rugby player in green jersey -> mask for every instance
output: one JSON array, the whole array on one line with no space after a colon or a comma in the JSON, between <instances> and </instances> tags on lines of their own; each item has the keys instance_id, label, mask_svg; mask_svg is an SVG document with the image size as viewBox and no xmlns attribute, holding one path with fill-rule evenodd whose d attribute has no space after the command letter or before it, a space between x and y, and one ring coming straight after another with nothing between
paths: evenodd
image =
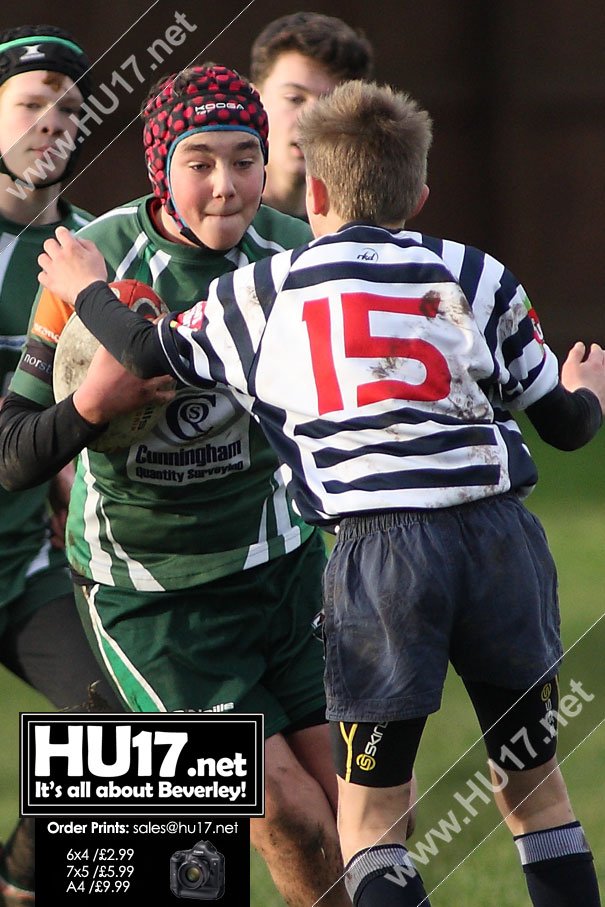
<instances>
[{"instance_id":1,"label":"rugby player in green jersey","mask_svg":"<svg viewBox=\"0 0 605 907\"><path fill-rule=\"evenodd\" d=\"M100 660L128 709L145 712L178 710L261 712L265 715L266 818L251 820L251 841L265 859L278 889L289 905L309 905L323 896L325 906L349 904L342 882L331 888L342 873L335 818L337 792L325 717L322 647L312 635L312 620L321 607L321 578L325 561L323 536L299 518L287 496L281 468L260 429L227 388L179 389L156 427L128 448L105 455L87 448L115 413L126 374L110 356L97 361L73 396L55 405L52 389L52 368L56 342L71 310L63 301L44 291L39 299L23 359L15 375L0 421L1 481L9 488L30 487L79 453L68 518L66 551L76 578L76 596L85 625ZM268 151L266 115L257 92L234 71L211 65L192 68L156 84L143 108L145 156L154 192L106 213L79 233L101 247L115 279L134 278L152 286L171 309L186 308L203 296L213 277L309 241L308 225L260 204ZM115 394L100 384L101 365L114 375ZM157 400L168 399L161 379L155 379Z\"/></svg>"},{"instance_id":2,"label":"rugby player in green jersey","mask_svg":"<svg viewBox=\"0 0 605 907\"><path fill-rule=\"evenodd\" d=\"M91 88L86 55L70 34L53 26L18 26L0 34L0 400L5 395L26 338L31 305L37 291L35 272L37 257L45 241L60 224L75 231L93 218L61 197L61 185L73 170L80 145L76 140L78 113ZM73 470L68 465L45 483L13 495L0 488L0 663L44 695L57 708L71 707L86 699L87 686L103 677L85 636L75 605L64 549L64 528ZM0 856L0 904L33 902L33 820L22 820ZM104 680L104 694L114 708L122 710Z\"/></svg>"}]
</instances>

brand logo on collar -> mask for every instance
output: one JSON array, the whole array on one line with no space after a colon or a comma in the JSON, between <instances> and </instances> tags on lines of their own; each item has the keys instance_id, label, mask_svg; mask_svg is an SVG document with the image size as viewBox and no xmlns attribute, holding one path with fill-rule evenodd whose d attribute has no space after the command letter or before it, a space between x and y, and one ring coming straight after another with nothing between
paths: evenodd
<instances>
[{"instance_id":1,"label":"brand logo on collar","mask_svg":"<svg viewBox=\"0 0 605 907\"><path fill-rule=\"evenodd\" d=\"M374 261L378 260L378 255L377 251L371 248L365 248L357 255L357 259L363 261Z\"/></svg>"}]
</instances>

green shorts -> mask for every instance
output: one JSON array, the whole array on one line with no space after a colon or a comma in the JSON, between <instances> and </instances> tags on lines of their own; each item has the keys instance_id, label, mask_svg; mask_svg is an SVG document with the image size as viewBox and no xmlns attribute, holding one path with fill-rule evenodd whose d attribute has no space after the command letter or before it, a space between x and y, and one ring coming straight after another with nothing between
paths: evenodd
<instances>
[{"instance_id":1,"label":"green shorts","mask_svg":"<svg viewBox=\"0 0 605 907\"><path fill-rule=\"evenodd\" d=\"M301 547L266 564L188 589L147 593L95 584L76 587L76 600L90 640L111 681L131 711L142 712L187 710L196 711L265 713L265 734L267 738L325 707L323 680L323 646L312 634L312 620L321 608L321 582L325 561L325 547L321 531L316 531Z\"/></svg>"}]
</instances>

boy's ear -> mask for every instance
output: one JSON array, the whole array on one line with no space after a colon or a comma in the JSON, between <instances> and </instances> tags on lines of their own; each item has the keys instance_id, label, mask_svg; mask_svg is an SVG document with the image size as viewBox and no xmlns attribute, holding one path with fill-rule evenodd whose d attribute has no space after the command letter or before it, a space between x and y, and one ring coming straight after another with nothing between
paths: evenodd
<instances>
[{"instance_id":1,"label":"boy's ear","mask_svg":"<svg viewBox=\"0 0 605 907\"><path fill-rule=\"evenodd\" d=\"M408 219L412 219L414 217L418 215L424 206L428 198L430 191L428 185L425 184L421 192L415 208L413 212Z\"/></svg>"},{"instance_id":2,"label":"boy's ear","mask_svg":"<svg viewBox=\"0 0 605 907\"><path fill-rule=\"evenodd\" d=\"M328 190L324 182L319 178L307 175L307 196L311 211L314 215L326 215L330 207Z\"/></svg>"}]
</instances>

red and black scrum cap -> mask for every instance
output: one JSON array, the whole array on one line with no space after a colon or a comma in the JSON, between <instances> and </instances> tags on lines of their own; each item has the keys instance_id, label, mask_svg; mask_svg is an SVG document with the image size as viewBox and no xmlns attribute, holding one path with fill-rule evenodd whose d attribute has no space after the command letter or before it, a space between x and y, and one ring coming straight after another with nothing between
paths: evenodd
<instances>
[{"instance_id":1,"label":"red and black scrum cap","mask_svg":"<svg viewBox=\"0 0 605 907\"><path fill-rule=\"evenodd\" d=\"M249 132L258 138L265 162L268 157L268 119L258 93L249 82L235 71L219 65L191 67L180 73L168 76L159 90L146 103L142 112L144 123L143 136L147 166L155 195L162 201L168 213L180 223L180 219L171 198L169 177L170 161L176 145L184 138L199 132L221 130L233 130Z\"/></svg>"}]
</instances>

